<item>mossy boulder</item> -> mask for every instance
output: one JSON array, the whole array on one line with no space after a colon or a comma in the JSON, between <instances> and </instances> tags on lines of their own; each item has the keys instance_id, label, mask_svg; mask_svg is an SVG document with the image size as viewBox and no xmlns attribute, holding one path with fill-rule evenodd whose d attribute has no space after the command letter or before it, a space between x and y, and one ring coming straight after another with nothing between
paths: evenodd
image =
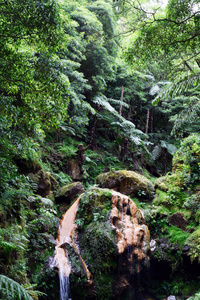
<instances>
[{"instance_id":1,"label":"mossy boulder","mask_svg":"<svg viewBox=\"0 0 200 300\"><path fill-rule=\"evenodd\" d=\"M196 262L200 263L200 254L199 256L200 250L200 226L198 226L194 232L189 236L185 243L189 248L189 249L188 253L187 253L190 258L190 259L192 262Z\"/></svg>"},{"instance_id":2,"label":"mossy boulder","mask_svg":"<svg viewBox=\"0 0 200 300\"><path fill-rule=\"evenodd\" d=\"M102 221L105 221L108 214L111 208L111 201L112 191L109 189L104 189L96 187L92 187L83 195L79 204L78 215L77 215L79 219L84 221L84 225L86 225L90 224L93 220L94 217L96 221L98 221L98 219Z\"/></svg>"},{"instance_id":3,"label":"mossy boulder","mask_svg":"<svg viewBox=\"0 0 200 300\"><path fill-rule=\"evenodd\" d=\"M180 174L177 174L175 173L170 175L168 174L165 176L159 177L161 178L156 179L155 184L155 189L159 189L165 192L166 192L172 189L173 186L182 187L183 187L183 179L181 175L180 177Z\"/></svg>"},{"instance_id":4,"label":"mossy boulder","mask_svg":"<svg viewBox=\"0 0 200 300\"><path fill-rule=\"evenodd\" d=\"M99 175L96 180L97 183L100 187L105 188L113 189L117 191L126 195L128 195L131 197L138 197L143 199L144 200L151 200L154 196L154 187L151 181L144 176L133 171L121 170L117 171L112 171L102 174Z\"/></svg>"},{"instance_id":5,"label":"mossy boulder","mask_svg":"<svg viewBox=\"0 0 200 300\"><path fill-rule=\"evenodd\" d=\"M168 219L169 223L183 230L185 230L187 225L188 225L188 221L185 217L183 213L179 212L177 212L168 217Z\"/></svg>"},{"instance_id":6,"label":"mossy boulder","mask_svg":"<svg viewBox=\"0 0 200 300\"><path fill-rule=\"evenodd\" d=\"M145 224L139 224L138 218L143 218L142 210L138 209L134 201L127 196L118 192L105 188L101 188L94 186L86 191L81 197L76 200L68 210L62 220L66 220L66 224L60 223L63 229L72 215L75 218L73 207L78 200L78 209L75 222L76 226L71 230L69 241L62 245L67 252L71 268L69 297L73 299L132 299L129 292L136 288L134 286L134 280L138 275L139 271L149 268L149 242L150 238L148 229ZM88 273L91 275L87 281ZM78 251L75 249L78 244Z\"/></svg>"},{"instance_id":7,"label":"mossy boulder","mask_svg":"<svg viewBox=\"0 0 200 300\"><path fill-rule=\"evenodd\" d=\"M162 176L162 177L156 179L155 184L155 189L157 189L157 188L161 190L166 192L168 190L166 176Z\"/></svg>"},{"instance_id":8,"label":"mossy boulder","mask_svg":"<svg viewBox=\"0 0 200 300\"><path fill-rule=\"evenodd\" d=\"M57 191L56 196L55 194L55 199L57 203L61 203L63 202L67 204L70 204L77 196L79 194L83 193L85 190L83 186L80 182L74 182L59 188Z\"/></svg>"},{"instance_id":9,"label":"mossy boulder","mask_svg":"<svg viewBox=\"0 0 200 300\"><path fill-rule=\"evenodd\" d=\"M54 190L58 183L55 179L51 174L50 172L46 172L44 169L40 169L38 172L34 173L28 173L27 176L28 179L34 192L39 195L43 197L50 195L51 191Z\"/></svg>"}]
</instances>

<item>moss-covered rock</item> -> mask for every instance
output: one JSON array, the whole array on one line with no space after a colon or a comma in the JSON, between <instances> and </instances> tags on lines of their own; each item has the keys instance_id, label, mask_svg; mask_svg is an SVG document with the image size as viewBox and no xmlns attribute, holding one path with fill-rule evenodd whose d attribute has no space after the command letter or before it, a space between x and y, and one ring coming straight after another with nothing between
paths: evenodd
<instances>
[{"instance_id":1,"label":"moss-covered rock","mask_svg":"<svg viewBox=\"0 0 200 300\"><path fill-rule=\"evenodd\" d=\"M196 262L200 263L200 231L200 226L198 226L194 232L189 236L185 243L185 245L189 246L189 249L188 254L192 262L196 261Z\"/></svg>"},{"instance_id":2,"label":"moss-covered rock","mask_svg":"<svg viewBox=\"0 0 200 300\"><path fill-rule=\"evenodd\" d=\"M113 189L131 197L138 197L143 199L144 200L148 200L153 198L154 194L154 187L151 181L142 175L137 173L133 171L121 170L117 171L112 171L102 174L98 175L96 181L98 185L104 188L108 188Z\"/></svg>"},{"instance_id":3,"label":"moss-covered rock","mask_svg":"<svg viewBox=\"0 0 200 300\"><path fill-rule=\"evenodd\" d=\"M168 217L168 219L169 223L183 230L185 230L187 225L188 225L188 221L184 215L184 214L180 212L177 212Z\"/></svg>"},{"instance_id":4,"label":"moss-covered rock","mask_svg":"<svg viewBox=\"0 0 200 300\"><path fill-rule=\"evenodd\" d=\"M60 228L65 228L64 234L68 231L68 238L64 237L67 242L62 245L67 252L71 270L70 279L71 285L69 298L82 299L83 294L85 299L118 299L124 292L127 296L129 289L132 290L133 278L143 269L149 266L149 256L150 252L149 243L150 238L148 228L144 223L144 216L142 211L138 209L134 201L127 196L118 192L105 188L101 188L94 186L76 200L63 217ZM77 201L79 201L78 211L76 216ZM71 221L71 217L76 219L75 224ZM59 229L60 236L64 231ZM140 225L138 221L139 217L142 221ZM121 281L127 284L117 284ZM87 281L88 272L90 275Z\"/></svg>"},{"instance_id":5,"label":"moss-covered rock","mask_svg":"<svg viewBox=\"0 0 200 300\"><path fill-rule=\"evenodd\" d=\"M166 180L166 176L162 176L162 177L156 179L155 184L155 189L157 189L157 188L163 191L167 191L168 189Z\"/></svg>"},{"instance_id":6,"label":"moss-covered rock","mask_svg":"<svg viewBox=\"0 0 200 300\"><path fill-rule=\"evenodd\" d=\"M52 190L54 190L58 183L57 182L50 172L46 172L44 169L40 169L38 172L34 173L28 173L27 176L28 179L34 192L39 195L43 197L45 197L49 195Z\"/></svg>"},{"instance_id":7,"label":"moss-covered rock","mask_svg":"<svg viewBox=\"0 0 200 300\"><path fill-rule=\"evenodd\" d=\"M85 226L89 224L93 221L93 219L97 221L105 221L111 209L111 201L112 191L108 189L104 189L96 187L92 187L83 195L79 204L78 212L77 217L77 223L81 224L81 221Z\"/></svg>"},{"instance_id":8,"label":"moss-covered rock","mask_svg":"<svg viewBox=\"0 0 200 300\"><path fill-rule=\"evenodd\" d=\"M79 194L83 193L85 190L83 186L80 182L74 182L59 188L56 193L55 198L56 202L60 203L65 202L66 204L70 204L77 196Z\"/></svg>"}]
</instances>

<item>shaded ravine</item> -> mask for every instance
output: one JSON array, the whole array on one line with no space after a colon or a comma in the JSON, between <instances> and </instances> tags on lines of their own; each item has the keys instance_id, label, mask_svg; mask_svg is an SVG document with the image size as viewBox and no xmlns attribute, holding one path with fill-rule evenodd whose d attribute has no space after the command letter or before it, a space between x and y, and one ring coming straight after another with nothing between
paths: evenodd
<instances>
[{"instance_id":1,"label":"shaded ravine","mask_svg":"<svg viewBox=\"0 0 200 300\"><path fill-rule=\"evenodd\" d=\"M68 258L68 254L64 246L66 243L72 246L78 255L81 262L84 270L88 279L88 282L91 283L91 275L86 265L79 252L78 248L76 244L75 234L75 230L77 226L75 223L76 215L80 199L83 194L81 194L78 198L67 211L62 217L59 228L58 233L58 237L56 241L57 243L55 251L55 263L59 271L60 291L60 296L61 300L68 300L69 282L69 276L71 272L71 266L70 262Z\"/></svg>"}]
</instances>

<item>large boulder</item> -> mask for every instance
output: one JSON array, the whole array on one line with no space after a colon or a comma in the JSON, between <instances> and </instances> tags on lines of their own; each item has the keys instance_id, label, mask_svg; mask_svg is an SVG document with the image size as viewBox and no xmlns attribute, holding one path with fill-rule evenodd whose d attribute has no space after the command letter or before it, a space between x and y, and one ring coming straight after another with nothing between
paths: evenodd
<instances>
[{"instance_id":1,"label":"large boulder","mask_svg":"<svg viewBox=\"0 0 200 300\"><path fill-rule=\"evenodd\" d=\"M35 193L43 197L45 197L50 194L51 191L55 188L58 183L57 182L51 174L50 172L47 172L42 169L35 173L29 173L27 176L32 187Z\"/></svg>"},{"instance_id":2,"label":"large boulder","mask_svg":"<svg viewBox=\"0 0 200 300\"><path fill-rule=\"evenodd\" d=\"M169 223L183 230L185 230L187 225L188 225L188 222L185 217L183 213L179 212L177 212L168 217L168 219Z\"/></svg>"},{"instance_id":3,"label":"large boulder","mask_svg":"<svg viewBox=\"0 0 200 300\"><path fill-rule=\"evenodd\" d=\"M97 183L100 187L105 188L113 189L126 195L128 195L131 197L138 197L143 199L144 200L152 199L154 196L154 187L151 181L144 176L133 171L121 170L117 171L112 171L102 174L99 175L96 180Z\"/></svg>"},{"instance_id":4,"label":"large boulder","mask_svg":"<svg viewBox=\"0 0 200 300\"><path fill-rule=\"evenodd\" d=\"M76 159L70 159L72 160L68 160L65 166L65 172L74 180L81 180L83 176L83 171L80 165Z\"/></svg>"},{"instance_id":5,"label":"large boulder","mask_svg":"<svg viewBox=\"0 0 200 300\"><path fill-rule=\"evenodd\" d=\"M83 186L80 182L74 182L59 188L55 196L55 199L57 203L63 203L70 204L77 196L79 194L83 193L85 190Z\"/></svg>"}]
</instances>

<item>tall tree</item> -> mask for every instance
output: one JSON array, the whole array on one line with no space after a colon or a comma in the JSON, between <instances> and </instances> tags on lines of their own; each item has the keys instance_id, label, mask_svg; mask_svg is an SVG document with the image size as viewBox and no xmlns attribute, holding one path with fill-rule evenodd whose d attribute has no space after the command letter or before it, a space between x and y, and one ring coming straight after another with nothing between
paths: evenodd
<instances>
[{"instance_id":1,"label":"tall tree","mask_svg":"<svg viewBox=\"0 0 200 300\"><path fill-rule=\"evenodd\" d=\"M165 13L158 14L155 12L151 12L148 19L139 30L139 34L134 39L127 52L128 59L134 63L141 63L143 67L147 67L156 62L160 69L164 69L166 73L165 78L170 74L176 76L177 76L177 72L188 71L193 71L198 65L200 50L199 46L200 30L200 8L198 0L169 0ZM142 10L147 19L148 14L147 12Z\"/></svg>"}]
</instances>

